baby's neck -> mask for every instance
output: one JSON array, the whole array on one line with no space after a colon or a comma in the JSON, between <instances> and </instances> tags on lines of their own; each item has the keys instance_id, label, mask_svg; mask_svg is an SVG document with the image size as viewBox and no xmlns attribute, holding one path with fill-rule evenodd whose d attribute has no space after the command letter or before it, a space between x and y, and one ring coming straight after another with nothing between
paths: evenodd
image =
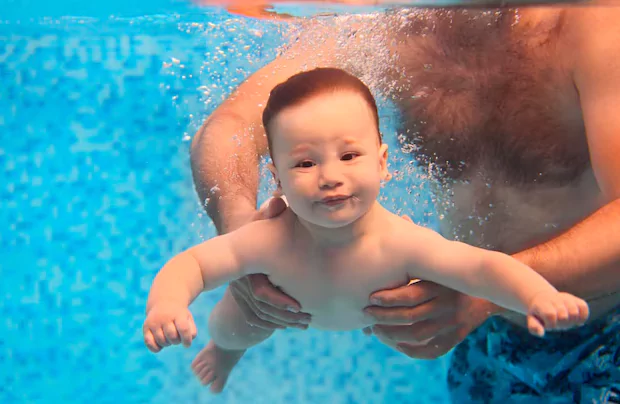
<instances>
[{"instance_id":1,"label":"baby's neck","mask_svg":"<svg viewBox=\"0 0 620 404\"><path fill-rule=\"evenodd\" d=\"M296 229L295 232L303 232L306 236L310 237L318 248L330 249L347 247L356 242L365 236L376 232L378 227L385 221L381 218L386 212L382 206L376 201L369 210L361 217L348 225L336 228L329 228L315 225L302 219L297 216L295 225Z\"/></svg>"}]
</instances>

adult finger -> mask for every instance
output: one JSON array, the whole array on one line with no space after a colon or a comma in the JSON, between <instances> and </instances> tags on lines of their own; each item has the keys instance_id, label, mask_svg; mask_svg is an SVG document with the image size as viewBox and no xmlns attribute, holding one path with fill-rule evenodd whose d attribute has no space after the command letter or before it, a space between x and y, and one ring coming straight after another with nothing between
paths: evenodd
<instances>
[{"instance_id":1,"label":"adult finger","mask_svg":"<svg viewBox=\"0 0 620 404\"><path fill-rule=\"evenodd\" d=\"M237 292L238 295L243 295L243 298L255 313L260 316L260 313L268 314L271 317L278 320L277 322L285 326L294 326L298 324L307 324L310 322L311 316L305 313L294 313L288 310L284 310L259 301L254 298L251 290L250 281L245 277L230 284L231 290ZM270 320L270 318L262 318L265 320Z\"/></svg>"},{"instance_id":2,"label":"adult finger","mask_svg":"<svg viewBox=\"0 0 620 404\"><path fill-rule=\"evenodd\" d=\"M258 301L281 310L286 310L295 313L299 313L301 309L301 305L294 299L286 294L276 287L269 281L267 276L263 274L254 274L248 276L250 284L250 288L253 298Z\"/></svg>"},{"instance_id":3,"label":"adult finger","mask_svg":"<svg viewBox=\"0 0 620 404\"><path fill-rule=\"evenodd\" d=\"M246 294L242 293L239 289L231 288L231 293L236 302L244 317L246 322L251 325L262 329L269 330L279 329L283 327L276 324L265 321L261 319L256 315L255 310L251 305L250 300Z\"/></svg>"},{"instance_id":4,"label":"adult finger","mask_svg":"<svg viewBox=\"0 0 620 404\"><path fill-rule=\"evenodd\" d=\"M309 318L305 319L299 317L299 314L293 313L273 307L250 298L246 298L246 302L248 306L257 318L263 321L277 325L279 328L294 327L304 329L306 329L310 321ZM295 317L289 320L286 316Z\"/></svg>"},{"instance_id":5,"label":"adult finger","mask_svg":"<svg viewBox=\"0 0 620 404\"><path fill-rule=\"evenodd\" d=\"M447 304L442 304L442 302L431 301L422 305L414 307L385 307L371 306L364 309L365 313L374 319L375 324L388 325L408 325L440 317L454 310L452 306Z\"/></svg>"},{"instance_id":6,"label":"adult finger","mask_svg":"<svg viewBox=\"0 0 620 404\"><path fill-rule=\"evenodd\" d=\"M255 300L252 294L249 280L244 277L230 284L230 289L231 293L244 313L247 323L261 327L267 326L269 329L280 328L275 325L286 327L297 327L303 329L307 328L306 324L310 323L310 316L304 313L293 313L289 311L279 309L262 302ZM267 320L267 324L263 323Z\"/></svg>"},{"instance_id":7,"label":"adult finger","mask_svg":"<svg viewBox=\"0 0 620 404\"><path fill-rule=\"evenodd\" d=\"M409 357L419 359L436 359L447 353L462 340L466 336L459 329L455 332L441 335L432 339L423 345L411 345L403 343L397 345L397 349Z\"/></svg>"},{"instance_id":8,"label":"adult finger","mask_svg":"<svg viewBox=\"0 0 620 404\"><path fill-rule=\"evenodd\" d=\"M443 334L454 332L459 326L453 319L447 318L439 321L427 321L408 326L388 326L378 325L373 327L373 334L398 342L413 343L417 343L431 339Z\"/></svg>"},{"instance_id":9,"label":"adult finger","mask_svg":"<svg viewBox=\"0 0 620 404\"><path fill-rule=\"evenodd\" d=\"M260 302L249 299L248 304L254 312L256 316L263 320L286 327L293 327L302 329L306 329L311 320L310 316L304 313L292 313L285 310L281 310Z\"/></svg>"},{"instance_id":10,"label":"adult finger","mask_svg":"<svg viewBox=\"0 0 620 404\"><path fill-rule=\"evenodd\" d=\"M253 221L273 218L281 214L287 207L287 205L283 198L279 197L272 197L262 205L259 209L254 215L252 219Z\"/></svg>"},{"instance_id":11,"label":"adult finger","mask_svg":"<svg viewBox=\"0 0 620 404\"><path fill-rule=\"evenodd\" d=\"M370 297L370 304L383 307L408 306L415 306L429 301L449 290L443 286L428 281L412 280L408 285L389 290L383 290L373 293Z\"/></svg>"}]
</instances>

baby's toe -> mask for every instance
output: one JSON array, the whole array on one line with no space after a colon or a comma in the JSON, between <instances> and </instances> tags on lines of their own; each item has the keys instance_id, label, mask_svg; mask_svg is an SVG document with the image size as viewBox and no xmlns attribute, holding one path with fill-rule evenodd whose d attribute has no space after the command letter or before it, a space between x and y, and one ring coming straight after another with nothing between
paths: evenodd
<instances>
[{"instance_id":1,"label":"baby's toe","mask_svg":"<svg viewBox=\"0 0 620 404\"><path fill-rule=\"evenodd\" d=\"M207 367L205 367L198 376L199 379L204 386L208 385L214 381L216 373L211 368Z\"/></svg>"},{"instance_id":2,"label":"baby's toe","mask_svg":"<svg viewBox=\"0 0 620 404\"><path fill-rule=\"evenodd\" d=\"M211 385L210 389L212 393L217 394L222 392L227 380L227 377L217 377L215 379Z\"/></svg>"}]
</instances>

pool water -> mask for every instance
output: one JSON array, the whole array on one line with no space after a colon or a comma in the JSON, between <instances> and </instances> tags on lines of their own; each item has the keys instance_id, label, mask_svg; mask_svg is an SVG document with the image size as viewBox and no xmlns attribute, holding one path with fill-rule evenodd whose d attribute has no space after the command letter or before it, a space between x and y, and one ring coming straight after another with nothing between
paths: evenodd
<instances>
[{"instance_id":1,"label":"pool water","mask_svg":"<svg viewBox=\"0 0 620 404\"><path fill-rule=\"evenodd\" d=\"M177 0L159 0L130 9L129 2L53 2L7 0L8 10L0 22L0 302L0 403L170 403L218 402L313 403L447 402L445 378L446 359L415 362L359 332L280 331L266 342L250 350L233 372L223 394L215 397L200 385L189 369L192 358L208 340L206 325L208 314L224 290L203 295L191 306L200 332L192 348L171 347L154 356L143 345L141 329L148 289L157 271L172 255L216 234L193 190L188 153L190 140L200 123L244 78L273 58L289 27L229 15L223 10L198 9ZM416 170L395 140L394 115L387 103L381 107L385 138L391 143L391 168L396 178L384 187L383 202L390 209L411 215L416 222L433 227L435 222L431 198L422 175L402 175ZM273 187L265 174L260 196L263 201Z\"/></svg>"}]
</instances>

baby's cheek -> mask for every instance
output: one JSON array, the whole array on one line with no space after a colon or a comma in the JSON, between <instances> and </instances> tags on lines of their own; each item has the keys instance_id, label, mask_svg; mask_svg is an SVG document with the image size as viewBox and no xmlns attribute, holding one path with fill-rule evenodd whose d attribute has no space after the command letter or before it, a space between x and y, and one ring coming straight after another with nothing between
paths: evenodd
<instances>
[{"instance_id":1,"label":"baby's cheek","mask_svg":"<svg viewBox=\"0 0 620 404\"><path fill-rule=\"evenodd\" d=\"M310 187L314 183L316 183L314 176L309 173L299 174L295 175L288 179L287 183L289 187L294 192L302 192Z\"/></svg>"},{"instance_id":2,"label":"baby's cheek","mask_svg":"<svg viewBox=\"0 0 620 404\"><path fill-rule=\"evenodd\" d=\"M369 170L364 177L363 180L364 189L367 190L368 193L377 194L380 192L382 179L378 172Z\"/></svg>"}]
</instances>

